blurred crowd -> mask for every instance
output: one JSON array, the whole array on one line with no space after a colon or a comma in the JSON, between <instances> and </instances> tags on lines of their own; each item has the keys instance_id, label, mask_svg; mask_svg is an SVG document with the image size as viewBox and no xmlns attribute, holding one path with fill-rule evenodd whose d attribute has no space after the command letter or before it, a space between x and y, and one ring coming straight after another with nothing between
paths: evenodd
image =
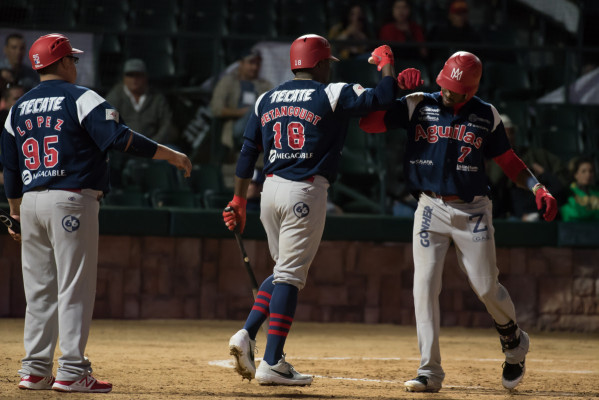
<instances>
[{"instance_id":1,"label":"blurred crowd","mask_svg":"<svg viewBox=\"0 0 599 400\"><path fill-rule=\"evenodd\" d=\"M153 82L150 67L158 61L134 57L126 59L113 74L115 84L96 88L115 107L129 126L159 142L190 154L195 164L210 164L212 179L198 173L197 189L203 199L206 191L223 193L223 199L231 192L235 165L242 141L244 126L252 106L259 96L280 82L270 81L261 71L264 63L272 61L274 52L267 55L262 49L275 46L257 46L258 42L244 42L226 57L229 67L222 65L215 75L213 70L207 88L198 101L187 101L162 82ZM354 66L365 62L377 43L391 44L395 54L398 72L407 67L421 68L426 87L434 90L436 73L442 66L437 61L445 59L457 49L470 51L479 55L483 62L517 64L522 60L506 51L491 52L477 46L481 44L514 43L513 32L500 29L509 25L498 5L506 5L505 1L428 0L424 1L399 0L370 2L348 0L326 1L330 13L326 35L333 45L333 52L342 60L334 73L337 80L369 84L373 76ZM502 110L500 106L520 101L523 91L499 92L490 78L480 88L501 113L513 146L526 163L558 199L563 220L599 220L599 192L595 185L596 151L555 154L543 140L530 139L531 124ZM373 146L368 149L376 160L374 168L384 168L386 173L374 172L371 177L356 177L341 170L340 183L349 185L363 181L376 181L375 185L352 188L369 197L384 187L383 212L403 217L411 217L416 201L405 189L401 172L402 141L395 135L389 135L384 140L367 138L366 143ZM0 118L4 121L12 104L39 81L37 74L30 68L27 53L28 47L22 34L15 32L4 37L3 57L0 63ZM539 219L532 196L513 186L494 163L487 166L495 217L531 221ZM131 178L123 175L134 169L116 155L111 155L111 167L115 169L112 180L116 192L127 191ZM376 207L366 205L343 208L348 199L332 190L331 212L372 212ZM262 176L258 165L255 176L255 198L259 197ZM591 69L595 62L593 56L583 61L585 70ZM191 204L207 206L207 200L194 200ZM217 182L204 187L206 179ZM343 65L350 65L350 73L345 72ZM585 126L579 125L571 129L582 130ZM194 108L185 114L181 108ZM531 90L525 95L540 94Z\"/></svg>"}]
</instances>

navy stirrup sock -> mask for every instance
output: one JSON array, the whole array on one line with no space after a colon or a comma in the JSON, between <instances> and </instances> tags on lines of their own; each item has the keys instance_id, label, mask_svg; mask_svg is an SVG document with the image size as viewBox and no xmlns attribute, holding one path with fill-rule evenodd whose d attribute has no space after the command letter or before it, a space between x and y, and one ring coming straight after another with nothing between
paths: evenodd
<instances>
[{"instance_id":1,"label":"navy stirrup sock","mask_svg":"<svg viewBox=\"0 0 599 400\"><path fill-rule=\"evenodd\" d=\"M244 327L248 332L251 339L254 340L260 327L269 315L269 306L274 288L273 279L274 281L274 276L272 275L264 280L260 287L252 309L249 314Z\"/></svg>"},{"instance_id":2,"label":"navy stirrup sock","mask_svg":"<svg viewBox=\"0 0 599 400\"><path fill-rule=\"evenodd\" d=\"M284 283L280 283L275 285L270 304L270 320L264 359L269 365L274 365L281 359L286 338L290 329L297 306L298 292L298 288L292 285Z\"/></svg>"}]
</instances>

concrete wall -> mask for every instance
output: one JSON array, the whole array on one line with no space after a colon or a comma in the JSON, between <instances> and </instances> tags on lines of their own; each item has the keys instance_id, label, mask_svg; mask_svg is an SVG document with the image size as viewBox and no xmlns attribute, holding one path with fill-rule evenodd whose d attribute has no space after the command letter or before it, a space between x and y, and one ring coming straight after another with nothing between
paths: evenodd
<instances>
[{"instance_id":1,"label":"concrete wall","mask_svg":"<svg viewBox=\"0 0 599 400\"><path fill-rule=\"evenodd\" d=\"M101 236L96 303L94 318L169 318L244 319L252 304L251 288L237 245L233 239L216 239L126 236L106 236ZM414 324L412 293L412 279L413 269L411 243L377 243L346 241L324 241L310 270L307 286L300 294L296 320L306 321ZM524 328L599 332L599 249L583 249L536 247L532 248L497 248L497 255L500 280L508 289L516 306L519 322ZM465 277L457 265L455 250L451 248L447 257L441 296L442 324L448 326L491 327L492 320L469 286ZM20 269L19 245L3 234L0 238L0 317L24 317L25 306ZM265 240L247 240L245 244L259 283L272 272L272 263Z\"/></svg>"}]
</instances>

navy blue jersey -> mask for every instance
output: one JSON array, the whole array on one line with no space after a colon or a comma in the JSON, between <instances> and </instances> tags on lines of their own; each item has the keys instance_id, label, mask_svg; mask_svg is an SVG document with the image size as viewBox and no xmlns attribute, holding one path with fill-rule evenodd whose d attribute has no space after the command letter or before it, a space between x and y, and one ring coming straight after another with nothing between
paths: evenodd
<instances>
[{"instance_id":1,"label":"navy blue jersey","mask_svg":"<svg viewBox=\"0 0 599 400\"><path fill-rule=\"evenodd\" d=\"M374 89L366 89L358 84L336 83L326 85L312 80L290 80L263 94L257 101L244 133L245 139L252 142L264 152L264 174L273 174L294 181L301 181L320 174L331 182L335 180L350 117L364 115L371 111L387 109L393 104L395 93L396 81L391 77L384 77Z\"/></svg>"},{"instance_id":2,"label":"navy blue jersey","mask_svg":"<svg viewBox=\"0 0 599 400\"><path fill-rule=\"evenodd\" d=\"M18 172L22 181L22 188L7 188L7 192L16 193L23 193L40 186L52 189L75 189L88 188L107 192L109 188L109 172L107 158L107 150L117 137L128 132L129 128L120 122L118 112L94 91L59 80L50 80L41 83L18 100L11 109L4 126L1 139L2 151L1 158L5 168Z\"/></svg>"},{"instance_id":3,"label":"navy blue jersey","mask_svg":"<svg viewBox=\"0 0 599 400\"><path fill-rule=\"evenodd\" d=\"M493 158L506 152L511 148L501 119L494 106L474 96L454 114L454 109L443 106L441 94L437 93L414 93L397 100L392 109L386 112L384 120L388 130L400 127L407 129L407 141L404 165L409 190L413 193L424 191L431 191L441 195L458 195L462 200L470 202L476 195L487 195L489 188L485 168L485 158Z\"/></svg>"}]
</instances>

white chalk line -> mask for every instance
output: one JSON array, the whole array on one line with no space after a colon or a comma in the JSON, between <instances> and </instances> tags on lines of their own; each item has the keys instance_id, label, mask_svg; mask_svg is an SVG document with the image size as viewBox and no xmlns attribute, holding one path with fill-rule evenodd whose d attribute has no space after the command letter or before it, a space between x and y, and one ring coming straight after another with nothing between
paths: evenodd
<instances>
[{"instance_id":1,"label":"white chalk line","mask_svg":"<svg viewBox=\"0 0 599 400\"><path fill-rule=\"evenodd\" d=\"M390 358L382 357L380 358L374 357L293 357L294 360L311 360L326 361L349 360L354 360L358 361L362 360L377 361L397 361L402 360L419 361L419 358ZM336 377L314 375L315 377L323 379L340 380L365 382L384 383L403 383L403 381L387 380L364 378ZM599 371L587 370L558 370L534 369L534 372L545 373L573 374L590 375L595 374L599 375ZM226 360L219 360L209 361L208 365L234 369L234 360L228 359ZM491 362L503 362L505 359L467 359L468 361ZM479 386L443 386L449 388L472 389L479 389L483 387ZM545 362L548 360L534 360L528 360L528 362L534 361ZM262 358L256 358L255 361L260 361Z\"/></svg>"}]
</instances>

